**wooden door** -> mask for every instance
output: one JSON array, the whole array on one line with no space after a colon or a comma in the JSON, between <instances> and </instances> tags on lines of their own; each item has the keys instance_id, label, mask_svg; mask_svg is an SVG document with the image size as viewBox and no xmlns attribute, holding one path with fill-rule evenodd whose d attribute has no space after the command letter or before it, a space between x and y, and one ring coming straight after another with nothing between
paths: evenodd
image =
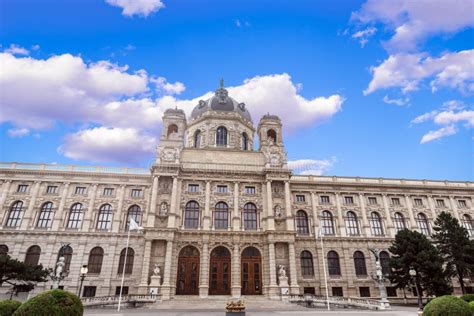
<instances>
[{"instance_id":1,"label":"wooden door","mask_svg":"<svg viewBox=\"0 0 474 316\"><path fill-rule=\"evenodd\" d=\"M261 261L261 257L259 252L256 248L250 247L246 248L242 254L241 265L241 291L242 295L258 295L262 294Z\"/></svg>"},{"instance_id":2,"label":"wooden door","mask_svg":"<svg viewBox=\"0 0 474 316\"><path fill-rule=\"evenodd\" d=\"M224 247L221 246L214 249L211 253L210 261L209 282L209 295L231 295L231 256L229 251Z\"/></svg>"},{"instance_id":3,"label":"wooden door","mask_svg":"<svg viewBox=\"0 0 474 316\"><path fill-rule=\"evenodd\" d=\"M181 250L178 261L177 284L176 295L199 295L199 254L196 248L189 246Z\"/></svg>"}]
</instances>

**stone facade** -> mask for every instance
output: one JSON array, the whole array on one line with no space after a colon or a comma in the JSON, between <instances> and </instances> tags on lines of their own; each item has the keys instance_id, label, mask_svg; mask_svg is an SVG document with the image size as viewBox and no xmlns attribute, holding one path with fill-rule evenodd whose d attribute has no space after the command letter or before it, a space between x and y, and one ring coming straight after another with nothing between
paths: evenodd
<instances>
[{"instance_id":1,"label":"stone facade","mask_svg":"<svg viewBox=\"0 0 474 316\"><path fill-rule=\"evenodd\" d=\"M0 242L12 257L25 261L29 247L36 245L40 247L39 263L54 268L61 243L68 242L73 250L68 275L60 284L74 293L79 287L81 265L90 264L90 251L101 246L103 254L100 272L88 273L84 283L88 295L114 295L121 281L120 254L125 247L127 235L127 219L130 215L144 227L144 232L131 232L130 247L133 251L133 266L124 279L129 293L147 293L155 264L161 267L161 293L166 300L179 293L180 251L191 244L199 251L198 296L207 297L212 283L211 253L219 246L226 248L231 257L229 282L230 296L241 296L244 279L241 256L248 247L255 247L261 255L259 292L271 298L279 298L278 267L282 264L286 269L291 294L325 293L324 272L329 252L338 254L341 273L330 263L328 281L329 293L358 297L362 295L378 296L378 290L370 275L375 271L375 261L368 248L387 249L399 228L404 227L429 233L437 213L448 210L469 229L472 237L474 183L444 181L307 176L293 175L289 169L281 131L282 125L278 117L268 114L261 119L256 129L259 139L259 150L253 150L255 129L245 106L229 97L222 86L210 100L201 101L189 120L181 110L166 110L163 119L163 129L155 163L148 170L144 169L0 163L1 205ZM363 252L366 272L356 272L354 258L355 251ZM217 205L223 201L227 207L227 213L217 213ZM197 212L192 215L190 201L196 202ZM321 229L323 234L324 253L318 233ZM51 287L48 283L37 287L36 291ZM78 214L72 211L78 204L82 205ZM103 205L110 205L111 211L108 216ZM50 211L45 207L52 202ZM474 286L471 279L467 286Z\"/></svg>"}]
</instances>

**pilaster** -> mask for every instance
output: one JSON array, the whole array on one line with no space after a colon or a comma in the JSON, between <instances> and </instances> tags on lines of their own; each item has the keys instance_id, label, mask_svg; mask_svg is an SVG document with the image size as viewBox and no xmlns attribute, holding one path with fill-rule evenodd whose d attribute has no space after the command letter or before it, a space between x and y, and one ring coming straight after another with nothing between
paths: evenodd
<instances>
[{"instance_id":1,"label":"pilaster","mask_svg":"<svg viewBox=\"0 0 474 316\"><path fill-rule=\"evenodd\" d=\"M53 218L52 231L58 231L60 227L64 221L64 208L66 199L68 194L70 183L66 182L64 186L62 194L61 193L61 198L59 206L57 212Z\"/></svg>"},{"instance_id":2,"label":"pilaster","mask_svg":"<svg viewBox=\"0 0 474 316\"><path fill-rule=\"evenodd\" d=\"M296 266L296 259L295 248L294 243L290 242L289 244L288 242L289 255L290 275L290 294L295 295L300 295L299 291L297 271Z\"/></svg>"},{"instance_id":3,"label":"pilaster","mask_svg":"<svg viewBox=\"0 0 474 316\"><path fill-rule=\"evenodd\" d=\"M117 209L116 213L113 218L112 228L112 232L119 232L120 228L120 226L123 210L123 204L125 192L125 185L121 185L119 189L119 200L117 205ZM128 219L125 219L125 224L127 220ZM138 223L139 225L142 223Z\"/></svg>"},{"instance_id":4,"label":"pilaster","mask_svg":"<svg viewBox=\"0 0 474 316\"><path fill-rule=\"evenodd\" d=\"M12 180L7 180L3 182L2 187L2 193L0 199L0 209L2 212L3 213L7 213L8 211L7 207L4 208L4 204L7 196L9 192ZM5 212L3 212L3 209L5 209ZM1 224L3 225L5 223L0 223ZM5 218L7 217L6 215Z\"/></svg>"},{"instance_id":5,"label":"pilaster","mask_svg":"<svg viewBox=\"0 0 474 316\"><path fill-rule=\"evenodd\" d=\"M294 222L292 213L291 204L291 198L290 185L289 181L285 181L284 183L285 195L285 200L286 220L287 230L289 231L293 231L295 230L294 226Z\"/></svg>"},{"instance_id":6,"label":"pilaster","mask_svg":"<svg viewBox=\"0 0 474 316\"><path fill-rule=\"evenodd\" d=\"M272 242L268 244L268 249L269 257L268 255L269 265L269 274L270 284L268 288L268 293L270 298L277 298L278 296L278 286L276 280L276 269L275 248L275 244Z\"/></svg>"},{"instance_id":7,"label":"pilaster","mask_svg":"<svg viewBox=\"0 0 474 316\"><path fill-rule=\"evenodd\" d=\"M272 195L271 180L267 180L266 185L266 195L267 199L266 206L267 204L266 211L266 219L267 225L266 229L269 230L275 230L274 218L273 213L273 202Z\"/></svg>"},{"instance_id":8,"label":"pilaster","mask_svg":"<svg viewBox=\"0 0 474 316\"><path fill-rule=\"evenodd\" d=\"M232 217L232 230L235 231L240 231L241 229L241 224L239 208L239 184L238 182L234 182L234 207Z\"/></svg>"},{"instance_id":9,"label":"pilaster","mask_svg":"<svg viewBox=\"0 0 474 316\"><path fill-rule=\"evenodd\" d=\"M153 182L151 191L150 204L150 209L148 213L146 226L152 229L155 225L156 212L159 181L159 176L154 175L156 176L153 176Z\"/></svg>"},{"instance_id":10,"label":"pilaster","mask_svg":"<svg viewBox=\"0 0 474 316\"><path fill-rule=\"evenodd\" d=\"M204 216L203 217L203 225L202 225L204 230L210 230L210 219L211 221L210 212L210 191L211 183L210 181L206 181L205 196Z\"/></svg>"},{"instance_id":11,"label":"pilaster","mask_svg":"<svg viewBox=\"0 0 474 316\"><path fill-rule=\"evenodd\" d=\"M162 292L161 290L163 300L167 300L170 299L171 293L171 271L173 248L173 241L168 240L166 246L165 260L165 264L163 277Z\"/></svg>"},{"instance_id":12,"label":"pilaster","mask_svg":"<svg viewBox=\"0 0 474 316\"><path fill-rule=\"evenodd\" d=\"M316 196L314 192L311 192L311 202L313 221L313 227L315 228L319 227L320 224L318 220L317 206L316 206L317 201ZM313 231L315 230L311 230L309 231ZM318 236L317 234L314 236Z\"/></svg>"},{"instance_id":13,"label":"pilaster","mask_svg":"<svg viewBox=\"0 0 474 316\"><path fill-rule=\"evenodd\" d=\"M450 202L451 208L455 217L460 223L462 226L462 219L458 211L458 210L456 202L452 196L449 196L449 200Z\"/></svg>"},{"instance_id":14,"label":"pilaster","mask_svg":"<svg viewBox=\"0 0 474 316\"><path fill-rule=\"evenodd\" d=\"M148 292L148 279L149 275L150 267L151 254L152 240L146 240L145 242L145 246L143 260L141 279L139 287L139 293L142 294L147 294Z\"/></svg>"},{"instance_id":15,"label":"pilaster","mask_svg":"<svg viewBox=\"0 0 474 316\"><path fill-rule=\"evenodd\" d=\"M408 227L412 230L417 230L417 227L415 219L412 205L410 196L406 194L405 197L406 206L407 206L410 223L410 227Z\"/></svg>"},{"instance_id":16,"label":"pilaster","mask_svg":"<svg viewBox=\"0 0 474 316\"><path fill-rule=\"evenodd\" d=\"M382 194L382 198L384 207L385 214L387 219L387 234L390 236L394 236L394 227L392 219L388 202L387 196L386 194Z\"/></svg>"},{"instance_id":17,"label":"pilaster","mask_svg":"<svg viewBox=\"0 0 474 316\"><path fill-rule=\"evenodd\" d=\"M241 259L240 248L238 244L234 244L232 259L232 297L235 298L240 298L241 294L241 269L240 265Z\"/></svg>"},{"instance_id":18,"label":"pilaster","mask_svg":"<svg viewBox=\"0 0 474 316\"><path fill-rule=\"evenodd\" d=\"M335 194L335 197L336 205L338 220L338 227L339 233L341 237L345 237L346 235L345 227L344 226L344 221L341 206L340 195L337 191Z\"/></svg>"},{"instance_id":19,"label":"pilaster","mask_svg":"<svg viewBox=\"0 0 474 316\"><path fill-rule=\"evenodd\" d=\"M209 253L209 244L207 239L203 244L202 252L201 256L200 273L200 277L199 294L201 298L206 298L208 297L209 289L209 260L210 262Z\"/></svg>"},{"instance_id":20,"label":"pilaster","mask_svg":"<svg viewBox=\"0 0 474 316\"><path fill-rule=\"evenodd\" d=\"M174 177L173 178L172 190L171 199L170 212L168 218L168 223L167 227L170 228L175 228L176 226L176 218L177 208L178 180L176 176Z\"/></svg>"},{"instance_id":21,"label":"pilaster","mask_svg":"<svg viewBox=\"0 0 474 316\"><path fill-rule=\"evenodd\" d=\"M364 194L360 193L359 194L359 201L361 209L362 217L363 235L366 236L371 236L370 227L367 216L366 204L365 203L365 198Z\"/></svg>"},{"instance_id":22,"label":"pilaster","mask_svg":"<svg viewBox=\"0 0 474 316\"><path fill-rule=\"evenodd\" d=\"M28 230L29 228L34 226L33 220L34 216L34 209L39 190L41 182L39 181L35 181L34 183L34 187L32 192L32 196L29 203L24 217L22 222L21 223L21 229Z\"/></svg>"},{"instance_id":23,"label":"pilaster","mask_svg":"<svg viewBox=\"0 0 474 316\"><path fill-rule=\"evenodd\" d=\"M434 221L437 217L437 216L434 204L433 197L432 195L428 195L427 198L429 207L431 212L432 220ZM430 228L431 230L431 227Z\"/></svg>"},{"instance_id":24,"label":"pilaster","mask_svg":"<svg viewBox=\"0 0 474 316\"><path fill-rule=\"evenodd\" d=\"M84 218L82 229L84 231L89 231L91 225L91 221L93 216L94 210L95 201L97 192L98 184L94 184L90 187L92 187L91 194L91 196L89 200L89 205Z\"/></svg>"}]
</instances>

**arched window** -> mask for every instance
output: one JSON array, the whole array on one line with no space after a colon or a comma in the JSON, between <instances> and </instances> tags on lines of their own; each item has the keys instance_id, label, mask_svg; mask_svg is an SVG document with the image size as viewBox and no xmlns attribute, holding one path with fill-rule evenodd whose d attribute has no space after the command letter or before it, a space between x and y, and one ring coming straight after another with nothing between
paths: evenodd
<instances>
[{"instance_id":1,"label":"arched window","mask_svg":"<svg viewBox=\"0 0 474 316\"><path fill-rule=\"evenodd\" d=\"M348 211L346 217L346 230L348 235L351 236L360 235L359 228L357 217L355 213L351 211Z\"/></svg>"},{"instance_id":2,"label":"arched window","mask_svg":"<svg viewBox=\"0 0 474 316\"><path fill-rule=\"evenodd\" d=\"M24 263L30 266L34 266L38 265L41 252L41 248L39 247L40 246L34 245L30 247L29 247L26 253L25 259Z\"/></svg>"},{"instance_id":3,"label":"arched window","mask_svg":"<svg viewBox=\"0 0 474 316\"><path fill-rule=\"evenodd\" d=\"M267 138L269 142L273 142L276 143L277 139L277 135L275 131L276 130L271 129L267 131Z\"/></svg>"},{"instance_id":4,"label":"arched window","mask_svg":"<svg viewBox=\"0 0 474 316\"><path fill-rule=\"evenodd\" d=\"M129 247L127 252L127 248L125 248L121 251L120 256L118 269L117 273L122 275L124 267L125 264L125 274L132 274L133 269L134 257L134 251L133 249ZM125 257L127 258L125 263Z\"/></svg>"},{"instance_id":5,"label":"arched window","mask_svg":"<svg viewBox=\"0 0 474 316\"><path fill-rule=\"evenodd\" d=\"M53 203L51 202L47 202L42 205L39 215L36 227L41 228L47 228L49 227L51 222L52 222L53 207Z\"/></svg>"},{"instance_id":6,"label":"arched window","mask_svg":"<svg viewBox=\"0 0 474 316\"><path fill-rule=\"evenodd\" d=\"M82 204L80 203L76 203L71 207L68 220L67 228L75 229L79 229L81 227L83 215Z\"/></svg>"},{"instance_id":7,"label":"arched window","mask_svg":"<svg viewBox=\"0 0 474 316\"><path fill-rule=\"evenodd\" d=\"M333 251L329 251L327 256L328 268L328 272L330 276L340 276L341 274L340 264L339 259L337 252Z\"/></svg>"},{"instance_id":8,"label":"arched window","mask_svg":"<svg viewBox=\"0 0 474 316\"><path fill-rule=\"evenodd\" d=\"M112 206L109 204L105 204L100 207L100 208L97 220L97 229L106 230L110 229L111 224L112 220Z\"/></svg>"},{"instance_id":9,"label":"arched window","mask_svg":"<svg viewBox=\"0 0 474 316\"><path fill-rule=\"evenodd\" d=\"M8 216L6 224L7 227L16 227L20 225L23 213L23 202L21 201L16 201L11 207Z\"/></svg>"},{"instance_id":10,"label":"arched window","mask_svg":"<svg viewBox=\"0 0 474 316\"><path fill-rule=\"evenodd\" d=\"M334 235L335 233L333 217L330 211L323 211L322 213L321 222L321 226L323 234L324 235Z\"/></svg>"},{"instance_id":11,"label":"arched window","mask_svg":"<svg viewBox=\"0 0 474 316\"><path fill-rule=\"evenodd\" d=\"M168 138L172 133L178 133L178 126L176 124L172 124L168 126L167 134Z\"/></svg>"},{"instance_id":12,"label":"arched window","mask_svg":"<svg viewBox=\"0 0 474 316\"><path fill-rule=\"evenodd\" d=\"M142 217L141 208L137 205L132 205L128 210L127 215L126 230L130 229L129 228L130 219L133 219L139 226L141 222L141 215Z\"/></svg>"},{"instance_id":13,"label":"arched window","mask_svg":"<svg viewBox=\"0 0 474 316\"><path fill-rule=\"evenodd\" d=\"M353 256L356 275L357 276L367 276L367 270L366 265L365 258L364 254L360 251L356 251Z\"/></svg>"},{"instance_id":14,"label":"arched window","mask_svg":"<svg viewBox=\"0 0 474 316\"><path fill-rule=\"evenodd\" d=\"M381 251L379 257L380 255L380 262L382 270L382 272L384 275L389 274L390 270L390 255L385 251Z\"/></svg>"},{"instance_id":15,"label":"arched window","mask_svg":"<svg viewBox=\"0 0 474 316\"><path fill-rule=\"evenodd\" d=\"M217 128L216 135L216 145L219 146L227 146L227 129L223 126L221 126Z\"/></svg>"},{"instance_id":16,"label":"arched window","mask_svg":"<svg viewBox=\"0 0 474 316\"><path fill-rule=\"evenodd\" d=\"M474 226L472 218L467 214L464 214L463 217L463 225L466 229L468 232L470 236L474 236Z\"/></svg>"},{"instance_id":17,"label":"arched window","mask_svg":"<svg viewBox=\"0 0 474 316\"><path fill-rule=\"evenodd\" d=\"M196 130L194 134L194 148L200 148L201 146L201 132L200 130Z\"/></svg>"},{"instance_id":18,"label":"arched window","mask_svg":"<svg viewBox=\"0 0 474 316\"><path fill-rule=\"evenodd\" d=\"M372 235L375 236L381 236L384 234L383 231L382 221L380 215L376 212L372 212L371 215L370 220Z\"/></svg>"},{"instance_id":19,"label":"arched window","mask_svg":"<svg viewBox=\"0 0 474 316\"><path fill-rule=\"evenodd\" d=\"M198 228L199 224L200 215L199 204L195 201L190 201L186 204L185 209L184 227L187 228Z\"/></svg>"},{"instance_id":20,"label":"arched window","mask_svg":"<svg viewBox=\"0 0 474 316\"><path fill-rule=\"evenodd\" d=\"M256 230L258 226L257 225L257 209L254 203L246 203L244 206L243 218L244 224L244 229L247 230Z\"/></svg>"},{"instance_id":21,"label":"arched window","mask_svg":"<svg viewBox=\"0 0 474 316\"><path fill-rule=\"evenodd\" d=\"M394 215L395 229L396 227L397 232L402 231L400 230L406 229L405 219L404 218L403 214L396 212Z\"/></svg>"},{"instance_id":22,"label":"arched window","mask_svg":"<svg viewBox=\"0 0 474 316\"><path fill-rule=\"evenodd\" d=\"M215 207L214 216L214 228L217 229L227 229L228 227L228 206L226 203L222 202L218 202Z\"/></svg>"},{"instance_id":23,"label":"arched window","mask_svg":"<svg viewBox=\"0 0 474 316\"><path fill-rule=\"evenodd\" d=\"M248 137L246 133L244 133L246 132L242 133L242 150L248 150Z\"/></svg>"},{"instance_id":24,"label":"arched window","mask_svg":"<svg viewBox=\"0 0 474 316\"><path fill-rule=\"evenodd\" d=\"M427 235L425 236L430 236L430 230L428 220L425 214L421 213L420 212L417 216L418 226L422 234Z\"/></svg>"},{"instance_id":25,"label":"arched window","mask_svg":"<svg viewBox=\"0 0 474 316\"><path fill-rule=\"evenodd\" d=\"M296 214L296 219L297 233L300 235L308 235L309 233L308 217L305 211L301 210L298 210Z\"/></svg>"},{"instance_id":26,"label":"arched window","mask_svg":"<svg viewBox=\"0 0 474 316\"><path fill-rule=\"evenodd\" d=\"M73 250L71 246L68 245L62 248L62 254L65 259L65 261L64 272L68 272L70 267L71 262L73 253ZM58 257L57 259L58 261L61 256L61 248L59 252L58 253Z\"/></svg>"},{"instance_id":27,"label":"arched window","mask_svg":"<svg viewBox=\"0 0 474 316\"><path fill-rule=\"evenodd\" d=\"M301 252L300 258L301 262L301 269L303 277L312 277L314 276L314 272L313 259L312 255L308 250L307 252L306 250Z\"/></svg>"},{"instance_id":28,"label":"arched window","mask_svg":"<svg viewBox=\"0 0 474 316\"><path fill-rule=\"evenodd\" d=\"M0 246L0 256L3 256L8 254L9 250L8 246L3 244L1 245Z\"/></svg>"},{"instance_id":29,"label":"arched window","mask_svg":"<svg viewBox=\"0 0 474 316\"><path fill-rule=\"evenodd\" d=\"M88 264L88 273L95 274L100 274L103 260L104 252L104 250L100 247L95 247L90 251L89 255Z\"/></svg>"}]
</instances>

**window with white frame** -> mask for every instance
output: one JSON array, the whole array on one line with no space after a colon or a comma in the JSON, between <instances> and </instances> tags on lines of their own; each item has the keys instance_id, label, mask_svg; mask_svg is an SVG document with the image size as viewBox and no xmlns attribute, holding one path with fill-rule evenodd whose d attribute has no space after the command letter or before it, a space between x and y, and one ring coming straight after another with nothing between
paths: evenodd
<instances>
[{"instance_id":1,"label":"window with white frame","mask_svg":"<svg viewBox=\"0 0 474 316\"><path fill-rule=\"evenodd\" d=\"M323 235L334 235L335 233L333 216L332 216L331 212L327 211L323 211L322 213L321 220L321 227Z\"/></svg>"},{"instance_id":2,"label":"window with white frame","mask_svg":"<svg viewBox=\"0 0 474 316\"><path fill-rule=\"evenodd\" d=\"M467 208L467 205L466 200L458 200L458 204L460 208Z\"/></svg>"},{"instance_id":3,"label":"window with white frame","mask_svg":"<svg viewBox=\"0 0 474 316\"><path fill-rule=\"evenodd\" d=\"M228 188L227 185L218 185L217 188L217 193L226 193L228 192Z\"/></svg>"},{"instance_id":4,"label":"window with white frame","mask_svg":"<svg viewBox=\"0 0 474 316\"><path fill-rule=\"evenodd\" d=\"M42 205L40 212L39 213L39 214L36 227L39 228L47 228L49 227L51 222L52 222L53 212L53 203L51 202L47 202Z\"/></svg>"},{"instance_id":5,"label":"window with white frame","mask_svg":"<svg viewBox=\"0 0 474 316\"><path fill-rule=\"evenodd\" d=\"M442 199L436 199L436 205L439 207L445 207L446 205L445 206L445 201Z\"/></svg>"},{"instance_id":6,"label":"window with white frame","mask_svg":"<svg viewBox=\"0 0 474 316\"><path fill-rule=\"evenodd\" d=\"M428 220L425 214L421 213L420 212L417 216L418 226L422 234L423 234L426 236L430 236L430 230Z\"/></svg>"},{"instance_id":7,"label":"window with white frame","mask_svg":"<svg viewBox=\"0 0 474 316\"><path fill-rule=\"evenodd\" d=\"M371 205L377 205L377 198L375 197L368 197L368 204Z\"/></svg>"},{"instance_id":8,"label":"window with white frame","mask_svg":"<svg viewBox=\"0 0 474 316\"><path fill-rule=\"evenodd\" d=\"M473 221L470 215L466 214L464 215L463 216L463 225L466 229L468 232L470 236L474 236L474 226Z\"/></svg>"},{"instance_id":9,"label":"window with white frame","mask_svg":"<svg viewBox=\"0 0 474 316\"><path fill-rule=\"evenodd\" d=\"M354 200L352 196L345 196L344 198L345 204L350 205L354 204Z\"/></svg>"},{"instance_id":10,"label":"window with white frame","mask_svg":"<svg viewBox=\"0 0 474 316\"><path fill-rule=\"evenodd\" d=\"M299 194L297 194L296 197L296 202L302 203L305 202L305 195Z\"/></svg>"},{"instance_id":11,"label":"window with white frame","mask_svg":"<svg viewBox=\"0 0 474 316\"><path fill-rule=\"evenodd\" d=\"M47 188L46 193L51 194L57 194L58 192L58 186L47 186Z\"/></svg>"},{"instance_id":12,"label":"window with white frame","mask_svg":"<svg viewBox=\"0 0 474 316\"><path fill-rule=\"evenodd\" d=\"M402 205L400 203L400 199L398 198L391 198L391 204L394 206L398 206Z\"/></svg>"},{"instance_id":13,"label":"window with white frame","mask_svg":"<svg viewBox=\"0 0 474 316\"><path fill-rule=\"evenodd\" d=\"M103 195L106 196L113 196L114 192L114 189L112 188L104 188Z\"/></svg>"},{"instance_id":14,"label":"window with white frame","mask_svg":"<svg viewBox=\"0 0 474 316\"><path fill-rule=\"evenodd\" d=\"M256 188L253 186L246 186L245 189L245 193L251 195L255 194L256 192Z\"/></svg>"},{"instance_id":15,"label":"window with white frame","mask_svg":"<svg viewBox=\"0 0 474 316\"><path fill-rule=\"evenodd\" d=\"M137 198L142 196L142 189L132 189L131 192L131 196Z\"/></svg>"},{"instance_id":16,"label":"window with white frame","mask_svg":"<svg viewBox=\"0 0 474 316\"><path fill-rule=\"evenodd\" d=\"M356 236L360 234L357 216L356 215L354 212L350 211L346 213L346 230L348 235L351 236Z\"/></svg>"},{"instance_id":17,"label":"window with white frame","mask_svg":"<svg viewBox=\"0 0 474 316\"><path fill-rule=\"evenodd\" d=\"M407 228L406 225L405 220L403 214L396 212L394 215L394 221L395 227L397 232Z\"/></svg>"},{"instance_id":18,"label":"window with white frame","mask_svg":"<svg viewBox=\"0 0 474 316\"><path fill-rule=\"evenodd\" d=\"M329 196L323 195L325 196L321 196L320 199L321 204L324 205L330 204L330 200Z\"/></svg>"},{"instance_id":19,"label":"window with white frame","mask_svg":"<svg viewBox=\"0 0 474 316\"><path fill-rule=\"evenodd\" d=\"M423 202L421 198L415 198L414 201L414 205L417 206L423 206Z\"/></svg>"},{"instance_id":20,"label":"window with white frame","mask_svg":"<svg viewBox=\"0 0 474 316\"><path fill-rule=\"evenodd\" d=\"M28 185L23 184L19 184L21 185L18 185L17 190L17 192L22 193L26 193L28 189Z\"/></svg>"},{"instance_id":21,"label":"window with white frame","mask_svg":"<svg viewBox=\"0 0 474 316\"><path fill-rule=\"evenodd\" d=\"M188 184L188 192L194 192L192 193L199 192L199 185L197 184Z\"/></svg>"},{"instance_id":22,"label":"window with white frame","mask_svg":"<svg viewBox=\"0 0 474 316\"><path fill-rule=\"evenodd\" d=\"M75 194L78 195L85 195L86 193L86 187L78 186L75 189Z\"/></svg>"},{"instance_id":23,"label":"window with white frame","mask_svg":"<svg viewBox=\"0 0 474 316\"><path fill-rule=\"evenodd\" d=\"M385 233L383 233L383 229L381 217L377 212L372 212L370 217L371 231L373 236L381 236Z\"/></svg>"}]
</instances>

